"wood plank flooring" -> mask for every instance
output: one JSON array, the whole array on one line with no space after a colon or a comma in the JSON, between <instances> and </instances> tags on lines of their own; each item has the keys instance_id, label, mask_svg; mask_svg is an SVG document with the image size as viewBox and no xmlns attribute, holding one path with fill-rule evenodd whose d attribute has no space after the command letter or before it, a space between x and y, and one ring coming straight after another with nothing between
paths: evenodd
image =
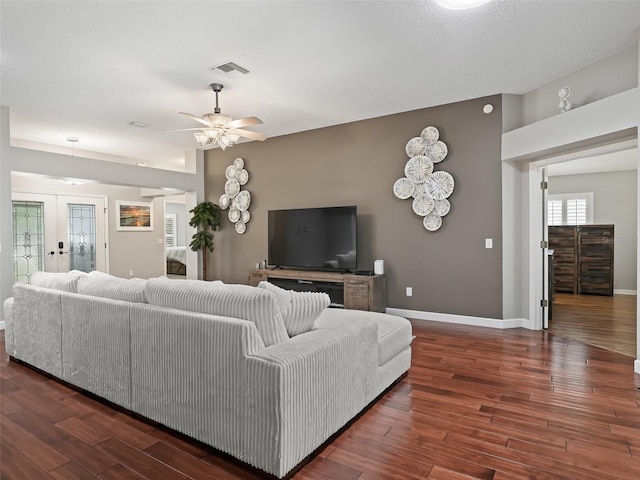
<instances>
[{"instance_id":1,"label":"wood plank flooring","mask_svg":"<svg viewBox=\"0 0 640 480\"><path fill-rule=\"evenodd\" d=\"M522 329L502 330L414 321L413 363L409 374L293 477L297 480L395 480L418 479L441 480L516 480L523 479L638 480L640 469L640 376L633 373L633 358L545 332L535 332ZM260 475L202 445L184 439L132 417L66 387L22 365L9 361L4 351L4 333L0 333L0 477L7 480L72 479L100 478L105 480L226 479L259 479Z\"/></svg>"},{"instance_id":2,"label":"wood plank flooring","mask_svg":"<svg viewBox=\"0 0 640 480\"><path fill-rule=\"evenodd\" d=\"M637 353L637 339L636 335L637 325L636 296L630 295L619 295L607 296L554 293L553 314L549 327L549 331L555 334L583 341L583 342L635 357Z\"/></svg>"}]
</instances>

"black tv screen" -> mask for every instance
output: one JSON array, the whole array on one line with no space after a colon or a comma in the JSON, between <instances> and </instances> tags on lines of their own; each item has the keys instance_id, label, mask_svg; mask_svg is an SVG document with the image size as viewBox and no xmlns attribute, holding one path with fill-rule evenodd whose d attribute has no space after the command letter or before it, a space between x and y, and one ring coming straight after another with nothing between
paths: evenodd
<instances>
[{"instance_id":1,"label":"black tv screen","mask_svg":"<svg viewBox=\"0 0 640 480\"><path fill-rule=\"evenodd\" d=\"M357 206L272 210L268 211L268 263L275 266L323 270L356 270L357 264L356 248L357 214Z\"/></svg>"}]
</instances>

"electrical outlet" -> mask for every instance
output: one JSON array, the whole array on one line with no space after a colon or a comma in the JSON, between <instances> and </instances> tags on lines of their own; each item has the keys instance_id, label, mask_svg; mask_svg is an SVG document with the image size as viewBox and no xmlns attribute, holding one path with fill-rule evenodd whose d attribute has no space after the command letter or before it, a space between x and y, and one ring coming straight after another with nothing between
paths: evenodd
<instances>
[{"instance_id":1,"label":"electrical outlet","mask_svg":"<svg viewBox=\"0 0 640 480\"><path fill-rule=\"evenodd\" d=\"M412 287L406 287L406 296L410 297L411 295L412 297Z\"/></svg>"},{"instance_id":2,"label":"electrical outlet","mask_svg":"<svg viewBox=\"0 0 640 480\"><path fill-rule=\"evenodd\" d=\"M132 277L134 276L134 271L132 270L129 271L129 276Z\"/></svg>"},{"instance_id":3,"label":"electrical outlet","mask_svg":"<svg viewBox=\"0 0 640 480\"><path fill-rule=\"evenodd\" d=\"M486 238L485 241L485 248L489 249L493 248L493 242L492 238Z\"/></svg>"}]
</instances>

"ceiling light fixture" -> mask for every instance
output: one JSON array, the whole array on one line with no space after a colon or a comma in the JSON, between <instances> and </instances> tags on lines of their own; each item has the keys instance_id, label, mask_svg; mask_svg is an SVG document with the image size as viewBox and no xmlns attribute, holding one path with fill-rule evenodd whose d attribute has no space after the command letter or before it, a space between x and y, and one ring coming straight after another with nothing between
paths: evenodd
<instances>
[{"instance_id":1,"label":"ceiling light fixture","mask_svg":"<svg viewBox=\"0 0 640 480\"><path fill-rule=\"evenodd\" d=\"M213 83L210 86L215 93L216 101L214 113L208 113L200 117L189 113L179 112L181 114L189 117L205 127L170 130L168 131L194 131L194 137L201 147L212 147L217 145L223 150L234 145L242 137L262 141L268 137L260 133L247 130L240 128L243 127L262 124L262 121L256 117L250 117L234 120L228 115L222 114L219 105L218 95L223 88L223 84Z\"/></svg>"},{"instance_id":2,"label":"ceiling light fixture","mask_svg":"<svg viewBox=\"0 0 640 480\"><path fill-rule=\"evenodd\" d=\"M65 139L71 144L71 156L74 156L74 145L79 142L79 139L77 137L69 136Z\"/></svg>"},{"instance_id":3,"label":"ceiling light fixture","mask_svg":"<svg viewBox=\"0 0 640 480\"><path fill-rule=\"evenodd\" d=\"M475 8L487 3L493 0L434 0L435 3L444 8L452 10L463 10Z\"/></svg>"}]
</instances>

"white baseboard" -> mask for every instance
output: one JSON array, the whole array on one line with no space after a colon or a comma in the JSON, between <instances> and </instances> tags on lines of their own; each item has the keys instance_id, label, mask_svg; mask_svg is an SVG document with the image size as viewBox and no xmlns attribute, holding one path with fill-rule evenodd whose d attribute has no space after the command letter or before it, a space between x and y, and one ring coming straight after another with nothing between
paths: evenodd
<instances>
[{"instance_id":1,"label":"white baseboard","mask_svg":"<svg viewBox=\"0 0 640 480\"><path fill-rule=\"evenodd\" d=\"M613 293L615 294L624 295L633 295L637 296L637 290L616 289L614 289Z\"/></svg>"},{"instance_id":2,"label":"white baseboard","mask_svg":"<svg viewBox=\"0 0 640 480\"><path fill-rule=\"evenodd\" d=\"M634 364L634 371L635 373L640 374L640 359L635 359Z\"/></svg>"},{"instance_id":3,"label":"white baseboard","mask_svg":"<svg viewBox=\"0 0 640 480\"><path fill-rule=\"evenodd\" d=\"M529 320L523 318L507 319L498 319L439 313L393 308L387 308L386 313L413 319L442 322L447 323L503 329L514 328L525 328L532 329Z\"/></svg>"},{"instance_id":4,"label":"white baseboard","mask_svg":"<svg viewBox=\"0 0 640 480\"><path fill-rule=\"evenodd\" d=\"M0 330L4 330L5 328L5 321L0 321Z\"/></svg>"}]
</instances>

